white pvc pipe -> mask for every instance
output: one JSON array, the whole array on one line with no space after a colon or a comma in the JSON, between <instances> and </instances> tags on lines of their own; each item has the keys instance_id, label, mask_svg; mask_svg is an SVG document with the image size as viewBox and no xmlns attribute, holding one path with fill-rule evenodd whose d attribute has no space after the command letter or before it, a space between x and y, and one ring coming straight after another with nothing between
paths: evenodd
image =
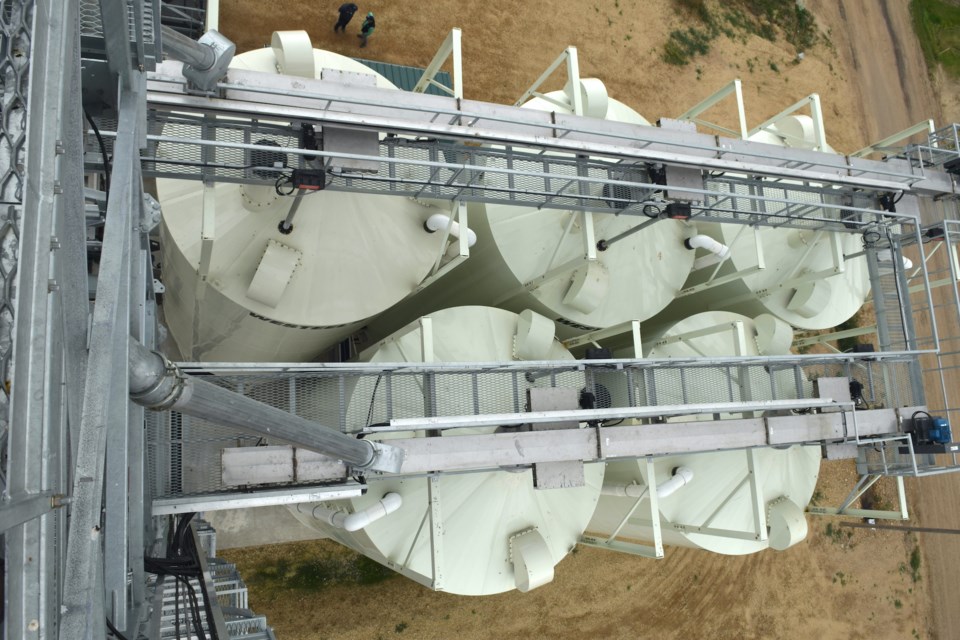
<instances>
[{"instance_id":1,"label":"white pvc pipe","mask_svg":"<svg viewBox=\"0 0 960 640\"><path fill-rule=\"evenodd\" d=\"M657 495L658 499L666 498L691 481L694 475L693 470L686 467L677 467L670 479L657 486ZM648 490L647 486L632 483L624 485L602 485L601 494L610 496L621 497L641 498L645 496Z\"/></svg>"},{"instance_id":2,"label":"white pvc pipe","mask_svg":"<svg viewBox=\"0 0 960 640\"><path fill-rule=\"evenodd\" d=\"M426 229L431 233L443 230L450 226L450 235L456 238L460 238L460 226L458 222L452 221L449 216L442 214L433 214L426 220L425 225ZM467 227L467 242L469 247L473 247L477 239L476 233Z\"/></svg>"},{"instance_id":3,"label":"white pvc pipe","mask_svg":"<svg viewBox=\"0 0 960 640\"><path fill-rule=\"evenodd\" d=\"M877 257L880 262L893 262L893 252L889 249L885 249L877 252ZM913 262L905 256L901 256L902 263L905 270L910 270L913 266Z\"/></svg>"},{"instance_id":4,"label":"white pvc pipe","mask_svg":"<svg viewBox=\"0 0 960 640\"><path fill-rule=\"evenodd\" d=\"M601 489L601 494L609 496L640 498L647 494L648 486L633 483L626 485L603 485Z\"/></svg>"},{"instance_id":5,"label":"white pvc pipe","mask_svg":"<svg viewBox=\"0 0 960 640\"><path fill-rule=\"evenodd\" d=\"M313 517L330 525L351 532L357 531L364 528L370 524L399 509L402 504L402 498L399 494L391 492L384 495L379 501L364 509L351 514L338 510L319 505L313 507L309 512ZM298 505L298 511L305 512L300 508L305 505Z\"/></svg>"},{"instance_id":6,"label":"white pvc pipe","mask_svg":"<svg viewBox=\"0 0 960 640\"><path fill-rule=\"evenodd\" d=\"M727 258L730 252L729 247L706 235L700 234L687 239L683 242L686 248L693 250L700 248L706 249L710 254L696 260L693 265L693 270L699 269L716 264Z\"/></svg>"},{"instance_id":7,"label":"white pvc pipe","mask_svg":"<svg viewBox=\"0 0 960 640\"><path fill-rule=\"evenodd\" d=\"M694 474L692 469L685 467L679 467L674 470L674 473L670 479L663 483L657 486L657 497L660 499L666 498L690 482L693 478Z\"/></svg>"}]
</instances>

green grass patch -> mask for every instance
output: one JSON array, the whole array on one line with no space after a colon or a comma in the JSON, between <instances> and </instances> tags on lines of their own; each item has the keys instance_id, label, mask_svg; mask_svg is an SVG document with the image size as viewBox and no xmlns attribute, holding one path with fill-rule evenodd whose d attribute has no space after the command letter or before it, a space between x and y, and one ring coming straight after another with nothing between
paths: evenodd
<instances>
[{"instance_id":1,"label":"green grass patch","mask_svg":"<svg viewBox=\"0 0 960 640\"><path fill-rule=\"evenodd\" d=\"M705 0L673 0L679 12L690 20L699 23L684 29L672 31L661 58L670 65L685 66L695 57L710 52L710 42L721 35L746 42L748 35L752 34L774 42L780 34L800 52L813 47L821 38L812 14L795 3L778 0L728 0L724 3L716 3Z\"/></svg>"},{"instance_id":2,"label":"green grass patch","mask_svg":"<svg viewBox=\"0 0 960 640\"><path fill-rule=\"evenodd\" d=\"M707 54L710 49L710 41L716 36L708 30L702 30L695 27L690 27L684 30L675 30L671 32L670 37L664 47L664 52L662 59L669 64L680 66L687 65L694 56Z\"/></svg>"},{"instance_id":3,"label":"green grass patch","mask_svg":"<svg viewBox=\"0 0 960 640\"><path fill-rule=\"evenodd\" d=\"M820 37L814 18L810 12L794 2L785 2L781 0L740 0L734 4L740 4L745 11L752 16L756 34L766 39L775 41L777 29L782 33L785 39L799 51L804 51L814 46L818 41Z\"/></svg>"},{"instance_id":4,"label":"green grass patch","mask_svg":"<svg viewBox=\"0 0 960 640\"><path fill-rule=\"evenodd\" d=\"M275 593L284 590L319 591L326 587L336 585L365 585L374 584L395 576L393 571L366 557L352 552L342 552L318 555L311 557L282 558L269 563L261 563L246 579L250 585Z\"/></svg>"},{"instance_id":5,"label":"green grass patch","mask_svg":"<svg viewBox=\"0 0 960 640\"><path fill-rule=\"evenodd\" d=\"M837 340L837 348L842 352L848 352L853 350L860 342L860 336L852 336L854 337L841 338ZM860 328L862 321L859 311L850 318L836 327L835 330L837 332Z\"/></svg>"},{"instance_id":6,"label":"green grass patch","mask_svg":"<svg viewBox=\"0 0 960 640\"><path fill-rule=\"evenodd\" d=\"M694 17L704 22L708 22L711 18L705 0L675 0L676 4L680 10L689 16Z\"/></svg>"},{"instance_id":7,"label":"green grass patch","mask_svg":"<svg viewBox=\"0 0 960 640\"><path fill-rule=\"evenodd\" d=\"M840 527L832 525L834 523L827 523L825 529L825 533L826 537L830 539L834 543L838 543L842 542L843 538L843 531Z\"/></svg>"},{"instance_id":8,"label":"green grass patch","mask_svg":"<svg viewBox=\"0 0 960 640\"><path fill-rule=\"evenodd\" d=\"M949 76L960 77L960 6L945 0L911 0L910 7L915 31L922 47L927 63L930 68L940 65Z\"/></svg>"},{"instance_id":9,"label":"green grass patch","mask_svg":"<svg viewBox=\"0 0 960 640\"><path fill-rule=\"evenodd\" d=\"M909 562L911 571L911 576L914 583L918 582L920 579L921 555L919 547L914 547L911 553Z\"/></svg>"}]
</instances>

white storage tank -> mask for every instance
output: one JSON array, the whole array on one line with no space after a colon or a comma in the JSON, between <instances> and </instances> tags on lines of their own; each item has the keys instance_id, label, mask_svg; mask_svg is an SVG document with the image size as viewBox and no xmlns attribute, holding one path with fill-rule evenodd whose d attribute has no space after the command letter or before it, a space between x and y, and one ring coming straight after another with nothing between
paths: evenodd
<instances>
[{"instance_id":1,"label":"white storage tank","mask_svg":"<svg viewBox=\"0 0 960 640\"><path fill-rule=\"evenodd\" d=\"M798 328L813 330L833 328L852 317L865 302L870 290L866 259L862 256L846 260L842 256L860 253L862 248L861 234L811 229L760 227L723 223L698 223L698 233L725 247L726 258L719 267L715 255L698 248L698 259L677 300L665 309L654 321L660 324L706 310L727 310L753 317L768 312ZM814 125L808 115L791 115L783 118L767 130L756 133L750 140L781 146L814 148ZM788 198L808 202L812 209L824 204L840 204L834 196L793 189ZM775 186L765 187L767 196L784 199L791 188L790 181L782 181L782 191ZM773 201L764 204L766 213L775 214L786 206ZM818 215L840 220L836 209L821 209ZM756 203L742 198L739 205L748 213ZM741 194L750 194L750 188L740 185L734 192ZM828 145L823 151L834 153Z\"/></svg>"},{"instance_id":2,"label":"white storage tank","mask_svg":"<svg viewBox=\"0 0 960 640\"><path fill-rule=\"evenodd\" d=\"M662 541L668 545L699 548L724 555L741 555L758 552L768 548L783 550L803 540L808 532L804 510L814 492L819 470L820 448L795 446L785 449L755 449L753 473L757 485L757 503L752 497L748 459L750 452L742 450L672 456L655 459L654 466L657 485L664 485L676 475L690 474L686 484L669 495L658 498ZM605 488L596 512L587 529L587 534L605 539L616 529L641 496L641 503L617 534L622 539L652 541L649 501L642 493L648 485L646 463L609 463L604 481ZM769 531L767 540L755 539L755 506L758 502L762 506ZM711 533L698 533L697 528Z\"/></svg>"},{"instance_id":3,"label":"white storage tank","mask_svg":"<svg viewBox=\"0 0 960 640\"><path fill-rule=\"evenodd\" d=\"M551 580L554 566L574 547L595 509L603 479L604 464L585 464L583 487L535 490L530 469L440 475L432 488L429 478L384 479L367 476L368 490L362 497L336 502L303 504L290 509L303 524L439 590L466 595L487 595L515 589L526 591ZM554 338L552 322L528 311L521 314L486 307L461 307L442 310L431 315L433 354L439 362L501 362L515 360L572 360L571 354ZM369 362L421 362L424 342L420 324L397 333L361 356ZM436 383L436 415L472 414L472 377L468 376L437 376ZM426 416L422 378L393 376L391 393L395 412ZM481 375L477 381L477 395L483 412L516 412L514 395L502 387L502 376L496 382ZM352 425L366 420L379 385L372 379L349 388L348 420ZM382 516L357 531L348 531L365 513ZM456 437L465 433L461 430L442 431L442 437ZM389 434L394 437L412 437L410 432ZM440 519L431 523L431 513Z\"/></svg>"},{"instance_id":4,"label":"white storage tank","mask_svg":"<svg viewBox=\"0 0 960 640\"><path fill-rule=\"evenodd\" d=\"M518 312L528 308L556 322L558 336L566 338L633 320L648 319L667 305L683 284L693 262L693 252L684 247L684 240L696 233L692 226L675 219L661 220L597 253L595 261L588 261L544 281L540 277L585 255L585 234L583 212L573 210L535 209L520 206L471 203L468 207L469 226L478 238L466 262L445 277L373 324L369 333L374 340L423 313L449 306L476 304L497 306ZM593 78L580 81L586 116L642 125L650 125L642 116L624 104L608 96L602 82ZM594 240L609 239L648 220L645 216L594 213L592 217ZM539 97L524 104L526 108L570 113L572 111ZM547 93L549 99L570 103L566 91ZM594 191L603 192L599 184Z\"/></svg>"},{"instance_id":5,"label":"white storage tank","mask_svg":"<svg viewBox=\"0 0 960 640\"><path fill-rule=\"evenodd\" d=\"M715 311L697 314L668 326L655 327L647 326L642 332L644 358L667 358L693 359L722 356L770 356L789 354L793 333L788 324L767 313L753 318L729 312ZM733 367L722 372L716 368L689 367L682 374L679 368L657 370L654 375L656 400L658 404L670 405L772 399L771 385L784 395L777 395L777 399L794 398L796 385L793 370L761 371L754 367ZM625 351L616 353L618 357L633 357Z\"/></svg>"},{"instance_id":6,"label":"white storage tank","mask_svg":"<svg viewBox=\"0 0 960 640\"><path fill-rule=\"evenodd\" d=\"M182 357L190 360L269 361L307 361L410 293L430 271L441 240L423 232L424 221L438 210L406 198L324 191L303 196L293 222L293 231L285 235L279 228L296 198L278 195L274 185L242 185L222 183L209 187L192 180L157 180L157 190L163 209L161 237L165 319ZM234 68L317 78L333 69L341 80L374 83L380 87L396 87L364 65L338 54L313 49L305 32L275 32L272 46L240 55L231 62Z\"/></svg>"},{"instance_id":7,"label":"white storage tank","mask_svg":"<svg viewBox=\"0 0 960 640\"><path fill-rule=\"evenodd\" d=\"M756 552L769 547L781 550L804 539L807 525L802 512L815 490L821 454L819 447L794 446L784 449L765 448L748 451L728 451L657 457L654 462L657 485L666 485L667 490L658 501L663 543L700 548L717 553L736 555ZM734 356L784 355L788 352L793 332L784 322L767 315L753 319L728 312L708 312L693 316L671 326L652 329L644 339L644 356L650 358L692 358ZM654 374L657 404L730 402L729 389L735 401L758 401L772 398L771 379L778 399L796 397L796 378L792 370L754 376L741 366L727 370L687 368L682 376L679 370L659 369ZM649 500L644 491L649 486L645 461L619 461L607 463L603 494L586 533L604 540L615 533L620 539L652 541ZM769 540L758 540L746 534L755 531L755 504L762 503L770 530ZM751 454L758 498L753 498L749 474ZM637 392L641 399L650 391L640 382ZM803 377L804 395L809 397L811 386ZM642 501L628 519L629 511Z\"/></svg>"}]
</instances>

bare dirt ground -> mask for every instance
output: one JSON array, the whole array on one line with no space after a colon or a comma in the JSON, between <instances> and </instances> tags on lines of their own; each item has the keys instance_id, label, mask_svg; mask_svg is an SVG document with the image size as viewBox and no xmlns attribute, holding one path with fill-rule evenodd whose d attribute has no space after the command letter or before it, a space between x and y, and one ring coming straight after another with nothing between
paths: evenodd
<instances>
[{"instance_id":1,"label":"bare dirt ground","mask_svg":"<svg viewBox=\"0 0 960 640\"><path fill-rule=\"evenodd\" d=\"M269 618L281 639L410 637L415 638L564 637L631 638L955 638L959 626L960 536L921 536L922 560L918 573L909 566L917 540L908 533L840 529L836 520L810 518L809 540L783 553L768 552L746 557L723 557L686 549L670 549L662 562L582 548L559 564L554 582L531 593L472 598L435 593L397 576L372 584L339 583L278 591L263 576L277 573L278 564L347 557L335 544L323 541L226 552L252 584L251 605ZM906 0L807 0L825 37L795 65L796 52L782 37L773 43L754 35L714 40L711 51L682 68L664 64L659 56L670 31L688 23L671 0L559 0L519 3L501 1L410 3L377 0L357 4L376 13L379 26L367 49L357 49L358 14L345 36L332 33L338 2L221 0L221 30L244 50L268 44L273 30L307 28L316 46L349 55L424 67L451 26L464 32L464 84L467 97L511 104L569 44L578 47L582 75L602 78L612 96L634 107L649 119L678 115L737 76L744 81L748 125L752 127L814 91L823 99L828 139L839 152L850 152L928 117L944 123L960 119L960 93L952 83L938 77L939 96L932 88L911 25ZM960 528L960 478L946 477L908 483L914 525ZM856 479L852 464L825 463L817 498L823 504L837 504ZM719 124L733 125L732 109L720 107L711 115ZM880 499L893 503L893 492L886 486Z\"/></svg>"}]
</instances>

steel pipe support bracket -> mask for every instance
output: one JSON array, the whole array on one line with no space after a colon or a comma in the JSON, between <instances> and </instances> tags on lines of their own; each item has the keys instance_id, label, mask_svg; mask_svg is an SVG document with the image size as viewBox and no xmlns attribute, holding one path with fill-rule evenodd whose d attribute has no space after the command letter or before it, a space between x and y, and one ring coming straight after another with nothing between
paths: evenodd
<instances>
[{"instance_id":1,"label":"steel pipe support bracket","mask_svg":"<svg viewBox=\"0 0 960 640\"><path fill-rule=\"evenodd\" d=\"M404 449L378 442L368 441L364 440L373 448L373 458L368 464L362 467L362 469L387 473L399 473L402 467L405 455Z\"/></svg>"}]
</instances>

